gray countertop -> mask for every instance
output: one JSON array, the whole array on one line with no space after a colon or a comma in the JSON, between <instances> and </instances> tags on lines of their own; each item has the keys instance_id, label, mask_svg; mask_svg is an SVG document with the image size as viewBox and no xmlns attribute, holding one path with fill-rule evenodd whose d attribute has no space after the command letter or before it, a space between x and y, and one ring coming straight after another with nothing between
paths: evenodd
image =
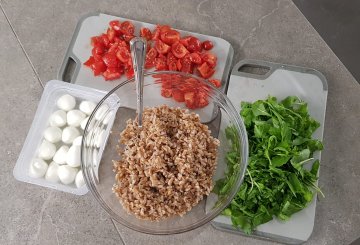
<instances>
[{"instance_id":1,"label":"gray countertop","mask_svg":"<svg viewBox=\"0 0 360 245\"><path fill-rule=\"evenodd\" d=\"M208 225L191 232L170 236L154 236L137 233L111 220L96 202L90 194L80 197L35 186L16 181L12 175L12 171L33 118L44 85L47 81L55 78L78 19L85 14L98 11L147 22L168 24L177 28L221 37L227 40L233 45L235 51L234 62L246 58L252 58L315 68L322 72L328 80L329 89L325 128L324 148L320 176L320 185L327 197L317 203L315 229L307 244L348 244L360 236L360 167L359 163L360 155L360 108L359 104L360 87L347 70L290 0L271 1L267 0L183 1L109 1L105 3L93 0L83 1L70 0L62 1L42 1L0 0L2 11L0 15L0 73L1 77L0 106L1 155L3 169L0 173L0 244L176 244L269 244L269 242L244 237L218 231Z\"/></svg>"}]
</instances>

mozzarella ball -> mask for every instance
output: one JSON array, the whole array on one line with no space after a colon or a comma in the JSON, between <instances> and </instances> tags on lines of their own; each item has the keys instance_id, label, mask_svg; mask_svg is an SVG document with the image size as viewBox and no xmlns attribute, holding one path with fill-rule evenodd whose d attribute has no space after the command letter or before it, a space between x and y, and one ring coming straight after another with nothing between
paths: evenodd
<instances>
[{"instance_id":1,"label":"mozzarella ball","mask_svg":"<svg viewBox=\"0 0 360 245\"><path fill-rule=\"evenodd\" d=\"M58 164L61 165L66 163L66 157L69 150L69 147L65 145L64 145L60 147L55 154L53 158L53 161Z\"/></svg>"},{"instance_id":2,"label":"mozzarella ball","mask_svg":"<svg viewBox=\"0 0 360 245\"><path fill-rule=\"evenodd\" d=\"M71 167L67 165L63 165L58 167L58 172L57 170L58 176L59 178L62 183L67 185L73 183L74 181L78 170L75 168Z\"/></svg>"},{"instance_id":3,"label":"mozzarella ball","mask_svg":"<svg viewBox=\"0 0 360 245\"><path fill-rule=\"evenodd\" d=\"M48 164L43 160L38 158L36 158L31 162L29 170L29 176L35 178L40 178L44 176L48 168Z\"/></svg>"},{"instance_id":4,"label":"mozzarella ball","mask_svg":"<svg viewBox=\"0 0 360 245\"><path fill-rule=\"evenodd\" d=\"M59 181L58 171L59 165L55 162L51 162L49 165L45 175L45 179L48 181L55 183Z\"/></svg>"},{"instance_id":5,"label":"mozzarella ball","mask_svg":"<svg viewBox=\"0 0 360 245\"><path fill-rule=\"evenodd\" d=\"M66 94L62 96L57 100L57 104L58 108L63 110L66 111L72 110L75 106L76 105L76 101L74 97L68 94Z\"/></svg>"},{"instance_id":6,"label":"mozzarella ball","mask_svg":"<svg viewBox=\"0 0 360 245\"><path fill-rule=\"evenodd\" d=\"M79 167L81 163L80 153L81 149L80 146L79 146L74 145L70 147L66 157L66 162L69 166L74 167Z\"/></svg>"},{"instance_id":7,"label":"mozzarella ball","mask_svg":"<svg viewBox=\"0 0 360 245\"><path fill-rule=\"evenodd\" d=\"M38 152L38 156L43 159L45 160L49 160L54 156L56 151L56 147L55 145L51 143L46 140L43 140L39 148Z\"/></svg>"},{"instance_id":8,"label":"mozzarella ball","mask_svg":"<svg viewBox=\"0 0 360 245\"><path fill-rule=\"evenodd\" d=\"M77 174L75 179L75 183L77 187L78 188L79 188L85 185L85 182L83 176L82 170L80 170Z\"/></svg>"},{"instance_id":9,"label":"mozzarella ball","mask_svg":"<svg viewBox=\"0 0 360 245\"><path fill-rule=\"evenodd\" d=\"M87 117L83 120L82 121L80 125L81 129L84 130L85 130L86 125L89 119L89 117Z\"/></svg>"},{"instance_id":10,"label":"mozzarella ball","mask_svg":"<svg viewBox=\"0 0 360 245\"><path fill-rule=\"evenodd\" d=\"M60 141L61 139L62 134L62 130L60 128L53 126L49 127L44 131L44 138L48 141L52 143L56 143Z\"/></svg>"},{"instance_id":11,"label":"mozzarella ball","mask_svg":"<svg viewBox=\"0 0 360 245\"><path fill-rule=\"evenodd\" d=\"M79 110L72 110L67 112L67 122L69 126L73 126L76 127L80 126L80 123L85 119L86 115L86 114Z\"/></svg>"},{"instance_id":12,"label":"mozzarella ball","mask_svg":"<svg viewBox=\"0 0 360 245\"><path fill-rule=\"evenodd\" d=\"M105 131L104 129L100 131L101 132L97 134L96 137L95 142L95 146L98 148L100 148L101 144L105 141Z\"/></svg>"},{"instance_id":13,"label":"mozzarella ball","mask_svg":"<svg viewBox=\"0 0 360 245\"><path fill-rule=\"evenodd\" d=\"M62 110L57 110L51 115L49 120L50 126L61 127L65 126L66 124L66 112Z\"/></svg>"},{"instance_id":14,"label":"mozzarella ball","mask_svg":"<svg viewBox=\"0 0 360 245\"><path fill-rule=\"evenodd\" d=\"M90 101L82 101L79 106L79 109L86 114L89 115L92 113L96 106L96 104L94 102Z\"/></svg>"},{"instance_id":15,"label":"mozzarella ball","mask_svg":"<svg viewBox=\"0 0 360 245\"><path fill-rule=\"evenodd\" d=\"M109 110L109 106L105 104L104 104L102 105L98 108L98 109L95 114L95 119L99 121L100 119L101 121L107 111Z\"/></svg>"},{"instance_id":16,"label":"mozzarella ball","mask_svg":"<svg viewBox=\"0 0 360 245\"><path fill-rule=\"evenodd\" d=\"M76 128L72 126L71 126L64 128L64 129L62 133L62 141L67 144L71 144L75 138L79 136L80 134L79 130Z\"/></svg>"},{"instance_id":17,"label":"mozzarella ball","mask_svg":"<svg viewBox=\"0 0 360 245\"><path fill-rule=\"evenodd\" d=\"M82 142L82 136L78 136L78 137L74 139L73 144L75 146L81 146Z\"/></svg>"},{"instance_id":18,"label":"mozzarella ball","mask_svg":"<svg viewBox=\"0 0 360 245\"><path fill-rule=\"evenodd\" d=\"M113 112L111 110L104 118L102 122L104 125L107 125L112 117L113 116Z\"/></svg>"}]
</instances>

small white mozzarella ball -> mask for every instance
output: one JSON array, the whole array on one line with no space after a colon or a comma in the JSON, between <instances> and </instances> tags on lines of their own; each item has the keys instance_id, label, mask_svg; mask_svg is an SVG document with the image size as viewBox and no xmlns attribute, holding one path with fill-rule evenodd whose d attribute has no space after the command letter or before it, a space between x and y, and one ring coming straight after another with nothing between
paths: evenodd
<instances>
[{"instance_id":1,"label":"small white mozzarella ball","mask_svg":"<svg viewBox=\"0 0 360 245\"><path fill-rule=\"evenodd\" d=\"M86 125L89 119L89 117L87 117L81 122L80 126L82 130L85 130Z\"/></svg>"},{"instance_id":2,"label":"small white mozzarella ball","mask_svg":"<svg viewBox=\"0 0 360 245\"><path fill-rule=\"evenodd\" d=\"M86 114L79 110L72 110L67 112L67 122L69 126L73 126L76 127L80 126L80 123L85 119L86 115Z\"/></svg>"},{"instance_id":3,"label":"small white mozzarella ball","mask_svg":"<svg viewBox=\"0 0 360 245\"><path fill-rule=\"evenodd\" d=\"M100 148L101 144L105 141L105 130L101 130L99 134L98 133L95 141L95 146L98 148Z\"/></svg>"},{"instance_id":4,"label":"small white mozzarella ball","mask_svg":"<svg viewBox=\"0 0 360 245\"><path fill-rule=\"evenodd\" d=\"M102 122L104 125L107 125L112 117L113 116L113 112L111 110L104 118Z\"/></svg>"},{"instance_id":5,"label":"small white mozzarella ball","mask_svg":"<svg viewBox=\"0 0 360 245\"><path fill-rule=\"evenodd\" d=\"M76 128L72 126L71 126L64 128L64 129L62 133L62 141L67 144L71 144L75 138L79 136L80 134L79 130Z\"/></svg>"},{"instance_id":6,"label":"small white mozzarella ball","mask_svg":"<svg viewBox=\"0 0 360 245\"><path fill-rule=\"evenodd\" d=\"M58 176L60 180L62 183L67 185L73 183L74 181L78 170L75 168L71 167L67 165L63 165L58 167Z\"/></svg>"},{"instance_id":7,"label":"small white mozzarella ball","mask_svg":"<svg viewBox=\"0 0 360 245\"><path fill-rule=\"evenodd\" d=\"M56 183L59 181L58 171L59 165L54 161L50 163L46 172L45 177L46 180L51 182Z\"/></svg>"},{"instance_id":8,"label":"small white mozzarella ball","mask_svg":"<svg viewBox=\"0 0 360 245\"><path fill-rule=\"evenodd\" d=\"M62 134L62 130L60 128L53 126L49 127L44 131L44 138L48 141L52 143L56 143L60 141L61 139Z\"/></svg>"},{"instance_id":9,"label":"small white mozzarella ball","mask_svg":"<svg viewBox=\"0 0 360 245\"><path fill-rule=\"evenodd\" d=\"M80 159L81 150L80 146L76 146L74 145L70 147L66 157L66 162L69 166L74 167L79 167L81 163L81 157Z\"/></svg>"},{"instance_id":10,"label":"small white mozzarella ball","mask_svg":"<svg viewBox=\"0 0 360 245\"><path fill-rule=\"evenodd\" d=\"M60 147L55 154L53 158L53 161L56 163L61 165L66 163L66 157L69 150L69 147L65 145L64 145Z\"/></svg>"},{"instance_id":11,"label":"small white mozzarella ball","mask_svg":"<svg viewBox=\"0 0 360 245\"><path fill-rule=\"evenodd\" d=\"M44 176L48 168L48 164L43 160L38 158L36 158L31 162L29 170L29 176L35 178L40 178Z\"/></svg>"},{"instance_id":12,"label":"small white mozzarella ball","mask_svg":"<svg viewBox=\"0 0 360 245\"><path fill-rule=\"evenodd\" d=\"M77 187L78 188L79 188L85 185L85 182L83 176L82 170L80 170L77 174L75 179L75 183Z\"/></svg>"},{"instance_id":13,"label":"small white mozzarella ball","mask_svg":"<svg viewBox=\"0 0 360 245\"><path fill-rule=\"evenodd\" d=\"M55 155L56 151L56 147L55 145L51 143L44 139L40 146L38 152L38 156L43 159L45 160L49 160Z\"/></svg>"},{"instance_id":14,"label":"small white mozzarella ball","mask_svg":"<svg viewBox=\"0 0 360 245\"><path fill-rule=\"evenodd\" d=\"M68 94L66 94L62 96L57 100L57 104L58 108L63 110L66 111L72 110L75 106L76 105L76 101L74 97Z\"/></svg>"},{"instance_id":15,"label":"small white mozzarella ball","mask_svg":"<svg viewBox=\"0 0 360 245\"><path fill-rule=\"evenodd\" d=\"M98 109L95 114L95 119L99 121L99 120L103 120L102 119L105 114L109 109L109 106L105 104L104 104L102 105L98 108Z\"/></svg>"},{"instance_id":16,"label":"small white mozzarella ball","mask_svg":"<svg viewBox=\"0 0 360 245\"><path fill-rule=\"evenodd\" d=\"M96 106L96 104L94 102L90 101L82 101L79 106L79 109L86 114L89 115L92 113Z\"/></svg>"},{"instance_id":17,"label":"small white mozzarella ball","mask_svg":"<svg viewBox=\"0 0 360 245\"><path fill-rule=\"evenodd\" d=\"M82 142L82 136L78 136L78 137L74 139L73 144L75 146L81 146Z\"/></svg>"},{"instance_id":18,"label":"small white mozzarella ball","mask_svg":"<svg viewBox=\"0 0 360 245\"><path fill-rule=\"evenodd\" d=\"M66 112L62 110L57 110L51 115L49 120L50 126L62 127L66 125Z\"/></svg>"}]
</instances>

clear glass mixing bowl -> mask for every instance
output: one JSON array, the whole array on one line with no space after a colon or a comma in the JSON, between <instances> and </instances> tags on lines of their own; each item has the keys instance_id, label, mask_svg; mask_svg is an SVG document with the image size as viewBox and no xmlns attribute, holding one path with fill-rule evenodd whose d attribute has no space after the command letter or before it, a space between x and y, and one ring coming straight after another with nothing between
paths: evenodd
<instances>
[{"instance_id":1,"label":"clear glass mixing bowl","mask_svg":"<svg viewBox=\"0 0 360 245\"><path fill-rule=\"evenodd\" d=\"M189 74L168 71L154 72L145 74L144 83L144 107L164 106L186 108L184 102L177 102L172 98L165 98L160 95L164 81L173 88L182 88L189 78L196 80L197 93L205 93L208 97L209 105L203 108L191 110L199 115L202 123L207 124L213 136L220 140L217 162L217 167L213 179L213 183L222 178L227 170L226 154L230 149L238 151L240 156L238 164L239 168L234 180L226 193L220 196L212 193L205 198L182 217L175 216L159 221L151 221L141 220L125 211L116 196L112 191L115 180L115 174L113 170L113 160L119 160L117 148L121 132L129 119L134 119L136 115L136 93L135 84L133 79L123 82L110 91L99 103L90 117L84 132L81 153L82 167L85 181L94 197L113 219L130 228L140 232L152 234L171 234L185 232L196 228L212 220L229 204L237 192L243 180L247 165L248 149L247 134L242 120L229 100L224 93L217 89L208 81ZM225 137L225 128L233 126L238 144L233 144Z\"/></svg>"}]
</instances>

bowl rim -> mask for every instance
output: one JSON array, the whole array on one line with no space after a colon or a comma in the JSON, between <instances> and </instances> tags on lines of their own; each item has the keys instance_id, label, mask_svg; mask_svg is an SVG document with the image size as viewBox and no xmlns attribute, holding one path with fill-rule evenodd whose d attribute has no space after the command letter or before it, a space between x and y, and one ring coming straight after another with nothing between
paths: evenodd
<instances>
[{"instance_id":1,"label":"bowl rim","mask_svg":"<svg viewBox=\"0 0 360 245\"><path fill-rule=\"evenodd\" d=\"M159 75L164 74L179 75L185 77L194 78L202 82L211 87L217 96L220 95L222 107L230 117L235 118L234 122L232 122L239 133L238 139L244 147L240 147L239 152L241 155L239 162L242 167L239 172L239 177L234 184L235 186L228 194L226 200L222 206L223 208L214 212L209 215L205 215L202 219L198 220L190 225L182 228L171 229L169 226L167 230L154 230L129 223L123 219L108 206L99 193L95 185L95 181L90 172L90 168L85 161L86 152L85 152L87 137L89 133L88 127L95 116L95 114L104 101L113 94L120 88L128 83L133 82L135 78L128 79L120 83L107 93L98 103L91 114L84 130L81 147L81 168L83 172L85 182L88 188L96 200L112 219L131 229L142 233L156 235L167 235L183 233L195 229L204 225L212 220L220 214L224 208L226 208L234 198L243 182L248 163L248 140L246 128L242 119L226 94L216 87L206 79L204 79L195 75L176 71L153 71L144 73L144 76Z\"/></svg>"}]
</instances>

